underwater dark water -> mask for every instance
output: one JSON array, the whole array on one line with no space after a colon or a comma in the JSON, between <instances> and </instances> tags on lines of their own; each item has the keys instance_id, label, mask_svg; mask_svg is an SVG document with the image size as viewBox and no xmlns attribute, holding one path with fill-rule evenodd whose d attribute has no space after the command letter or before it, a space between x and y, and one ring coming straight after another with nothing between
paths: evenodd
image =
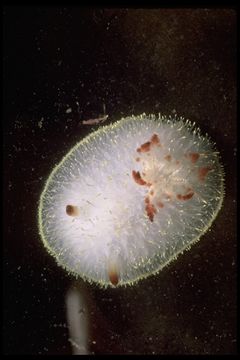
<instances>
[{"instance_id":1,"label":"underwater dark water","mask_svg":"<svg viewBox=\"0 0 240 360\"><path fill-rule=\"evenodd\" d=\"M4 148L3 217L4 231L3 286L3 342L5 354L72 354L75 346L71 341L66 313L66 295L70 288L74 288L85 298L86 308L78 311L88 314L88 352L96 354L237 354L236 329L236 146L236 11L229 9L88 9L73 7L38 7L14 6L3 9L3 71L4 83L3 144ZM109 116L106 125L128 115L146 113L178 114L193 121L216 142L226 174L226 193L222 209L211 228L196 245L159 273L131 287L104 290L74 278L61 269L43 247L38 233L37 218L38 201L45 182L52 169L74 144L100 125L90 126L81 125L82 120L101 116L105 110Z\"/></svg>"}]
</instances>

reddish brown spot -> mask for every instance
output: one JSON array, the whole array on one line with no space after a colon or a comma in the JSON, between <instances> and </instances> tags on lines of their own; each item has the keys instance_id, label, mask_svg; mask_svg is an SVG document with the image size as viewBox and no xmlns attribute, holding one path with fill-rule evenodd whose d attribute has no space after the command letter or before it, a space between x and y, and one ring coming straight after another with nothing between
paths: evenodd
<instances>
[{"instance_id":1,"label":"reddish brown spot","mask_svg":"<svg viewBox=\"0 0 240 360\"><path fill-rule=\"evenodd\" d=\"M153 134L151 138L151 144L155 145L160 144L160 140L157 134Z\"/></svg>"},{"instance_id":2,"label":"reddish brown spot","mask_svg":"<svg viewBox=\"0 0 240 360\"><path fill-rule=\"evenodd\" d=\"M117 271L115 270L110 270L109 273L109 279L111 283L115 286L117 285L119 281L119 277Z\"/></svg>"},{"instance_id":3,"label":"reddish brown spot","mask_svg":"<svg viewBox=\"0 0 240 360\"><path fill-rule=\"evenodd\" d=\"M151 190L150 192L150 196L151 194L153 197L154 193L154 190Z\"/></svg>"},{"instance_id":4,"label":"reddish brown spot","mask_svg":"<svg viewBox=\"0 0 240 360\"><path fill-rule=\"evenodd\" d=\"M171 161L172 158L170 154L168 155L166 155L165 158L167 161Z\"/></svg>"},{"instance_id":5,"label":"reddish brown spot","mask_svg":"<svg viewBox=\"0 0 240 360\"><path fill-rule=\"evenodd\" d=\"M79 214L79 208L76 206L71 205L67 205L66 207L66 211L67 215L72 216L78 216Z\"/></svg>"},{"instance_id":6,"label":"reddish brown spot","mask_svg":"<svg viewBox=\"0 0 240 360\"><path fill-rule=\"evenodd\" d=\"M190 192L192 193L189 193L185 195L177 194L177 198L180 200L187 200L191 199L194 194L194 192Z\"/></svg>"},{"instance_id":7,"label":"reddish brown spot","mask_svg":"<svg viewBox=\"0 0 240 360\"><path fill-rule=\"evenodd\" d=\"M138 163L140 161L140 157L138 157L135 159Z\"/></svg>"},{"instance_id":8,"label":"reddish brown spot","mask_svg":"<svg viewBox=\"0 0 240 360\"><path fill-rule=\"evenodd\" d=\"M183 201L184 200L188 200L192 198L194 194L194 192L190 192L192 193L189 193L185 195L182 196Z\"/></svg>"},{"instance_id":9,"label":"reddish brown spot","mask_svg":"<svg viewBox=\"0 0 240 360\"><path fill-rule=\"evenodd\" d=\"M198 176L200 181L204 181L206 176L207 176L208 173L211 169L211 167L201 167L203 168L199 168L198 172Z\"/></svg>"},{"instance_id":10,"label":"reddish brown spot","mask_svg":"<svg viewBox=\"0 0 240 360\"><path fill-rule=\"evenodd\" d=\"M160 140L157 134L153 134L150 140L151 141L148 141L144 143L138 148L137 147L137 152L149 152L151 148L151 145L154 145L161 146L160 141ZM146 154L149 155L151 154Z\"/></svg>"},{"instance_id":11,"label":"reddish brown spot","mask_svg":"<svg viewBox=\"0 0 240 360\"><path fill-rule=\"evenodd\" d=\"M147 183L142 179L139 171L135 172L137 171L133 170L132 173L133 178L136 183L140 185L146 185Z\"/></svg>"},{"instance_id":12,"label":"reddish brown spot","mask_svg":"<svg viewBox=\"0 0 240 360\"><path fill-rule=\"evenodd\" d=\"M158 200L157 205L159 208L163 208L164 206L164 205L160 200L159 202Z\"/></svg>"},{"instance_id":13,"label":"reddish brown spot","mask_svg":"<svg viewBox=\"0 0 240 360\"><path fill-rule=\"evenodd\" d=\"M148 196L146 196L144 201L145 201L146 204L149 204L150 202L150 200Z\"/></svg>"},{"instance_id":14,"label":"reddish brown spot","mask_svg":"<svg viewBox=\"0 0 240 360\"><path fill-rule=\"evenodd\" d=\"M155 206L150 203L146 205L145 209L147 213L147 217L148 216L150 221L153 222L154 217L154 213L155 215L157 211L155 207Z\"/></svg>"},{"instance_id":15,"label":"reddish brown spot","mask_svg":"<svg viewBox=\"0 0 240 360\"><path fill-rule=\"evenodd\" d=\"M137 152L148 152L150 151L151 141L150 143L149 141L145 143L140 146L141 147L137 149Z\"/></svg>"},{"instance_id":16,"label":"reddish brown spot","mask_svg":"<svg viewBox=\"0 0 240 360\"><path fill-rule=\"evenodd\" d=\"M197 153L192 152L194 153L189 153L189 156L192 163L196 163L200 156L200 155L201 154Z\"/></svg>"},{"instance_id":17,"label":"reddish brown spot","mask_svg":"<svg viewBox=\"0 0 240 360\"><path fill-rule=\"evenodd\" d=\"M177 166L180 162L179 160L176 160L176 161Z\"/></svg>"}]
</instances>

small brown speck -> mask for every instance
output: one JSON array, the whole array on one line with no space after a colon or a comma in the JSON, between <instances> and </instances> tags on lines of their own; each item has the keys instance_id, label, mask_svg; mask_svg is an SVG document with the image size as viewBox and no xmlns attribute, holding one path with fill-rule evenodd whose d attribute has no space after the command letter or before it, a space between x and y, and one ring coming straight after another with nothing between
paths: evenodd
<instances>
[{"instance_id":1,"label":"small brown speck","mask_svg":"<svg viewBox=\"0 0 240 360\"><path fill-rule=\"evenodd\" d=\"M67 205L66 207L66 211L67 215L72 216L78 216L79 214L79 208L76 206L71 205Z\"/></svg>"}]
</instances>

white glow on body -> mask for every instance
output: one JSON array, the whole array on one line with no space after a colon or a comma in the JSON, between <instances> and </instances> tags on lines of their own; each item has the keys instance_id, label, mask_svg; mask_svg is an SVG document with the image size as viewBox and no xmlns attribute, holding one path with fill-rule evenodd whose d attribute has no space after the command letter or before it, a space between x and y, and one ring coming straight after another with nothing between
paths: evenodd
<instances>
[{"instance_id":1,"label":"white glow on body","mask_svg":"<svg viewBox=\"0 0 240 360\"><path fill-rule=\"evenodd\" d=\"M73 148L54 169L46 183L39 205L39 226L42 239L49 252L57 259L58 263L72 273L105 286L121 285L134 282L160 270L180 253L191 246L210 226L221 207L224 193L223 172L218 153L208 137L201 136L199 131L189 122L182 119L167 119L161 116L157 117L143 115L136 117L128 117L92 133ZM158 145L151 144L150 151L137 152L142 144L148 143L155 133L160 141ZM140 185L134 180L133 170L149 185ZM146 196L151 199L152 206L146 210ZM70 216L66 211L68 205L75 209ZM156 211L151 219L149 212L153 207ZM150 191L154 194L151 198Z\"/></svg>"}]
</instances>

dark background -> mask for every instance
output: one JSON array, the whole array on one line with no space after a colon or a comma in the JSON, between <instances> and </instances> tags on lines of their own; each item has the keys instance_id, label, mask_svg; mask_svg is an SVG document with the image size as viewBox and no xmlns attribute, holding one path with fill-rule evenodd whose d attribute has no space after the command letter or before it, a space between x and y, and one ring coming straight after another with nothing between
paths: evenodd
<instances>
[{"instance_id":1,"label":"dark background","mask_svg":"<svg viewBox=\"0 0 240 360\"><path fill-rule=\"evenodd\" d=\"M236 15L233 9L88 9L73 7L14 7L3 9L3 42L4 112L3 116L4 174L3 194L4 258L3 344L5 354L72 354L66 320L65 293L74 281L44 249L38 234L37 219L38 201L45 182L53 167L74 144L93 130L80 124L81 120L101 116L104 103L109 118L107 124L127 115L145 113L179 114L195 122L215 141L220 152L226 175L226 193L223 207L209 232L191 249L158 274L131 287L105 290L79 281L88 302L90 321L89 350L94 353L197 354L236 354L236 110ZM70 106L73 112L65 113Z\"/></svg>"}]
</instances>

